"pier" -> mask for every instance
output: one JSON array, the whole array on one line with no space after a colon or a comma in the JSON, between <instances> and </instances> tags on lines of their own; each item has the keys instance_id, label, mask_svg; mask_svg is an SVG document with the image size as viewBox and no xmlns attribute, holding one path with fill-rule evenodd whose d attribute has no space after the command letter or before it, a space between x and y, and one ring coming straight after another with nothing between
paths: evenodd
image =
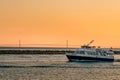
<instances>
[{"instance_id":1,"label":"pier","mask_svg":"<svg viewBox=\"0 0 120 80\"><path fill-rule=\"evenodd\" d=\"M49 47L19 47L21 48L17 47L0 47L0 54L65 54L67 52L74 52L76 48L63 48Z\"/></svg>"}]
</instances>

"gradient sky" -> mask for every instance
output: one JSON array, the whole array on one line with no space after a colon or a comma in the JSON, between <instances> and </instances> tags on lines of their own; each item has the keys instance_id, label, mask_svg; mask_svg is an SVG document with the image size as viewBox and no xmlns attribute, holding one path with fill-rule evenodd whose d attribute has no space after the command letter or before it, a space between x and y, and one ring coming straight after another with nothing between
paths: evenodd
<instances>
[{"instance_id":1,"label":"gradient sky","mask_svg":"<svg viewBox=\"0 0 120 80\"><path fill-rule=\"evenodd\" d=\"M96 40L93 44L97 46L111 47L120 47L120 0L0 0L0 44L17 44L20 39L22 44L66 44L66 40L70 41L69 42L69 45L81 45L87 43L91 40Z\"/></svg>"}]
</instances>

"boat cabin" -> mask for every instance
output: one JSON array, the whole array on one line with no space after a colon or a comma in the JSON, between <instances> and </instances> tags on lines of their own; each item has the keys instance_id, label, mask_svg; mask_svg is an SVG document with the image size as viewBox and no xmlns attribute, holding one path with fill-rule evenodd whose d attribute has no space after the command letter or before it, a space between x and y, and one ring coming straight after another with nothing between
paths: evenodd
<instances>
[{"instance_id":1,"label":"boat cabin","mask_svg":"<svg viewBox=\"0 0 120 80\"><path fill-rule=\"evenodd\" d=\"M86 55L90 55L99 56L97 55L102 56L106 56L114 54L112 53L114 52L109 49L98 48L92 47L86 47L88 48L84 47L84 48L80 48L76 49L75 53L77 54Z\"/></svg>"}]
</instances>

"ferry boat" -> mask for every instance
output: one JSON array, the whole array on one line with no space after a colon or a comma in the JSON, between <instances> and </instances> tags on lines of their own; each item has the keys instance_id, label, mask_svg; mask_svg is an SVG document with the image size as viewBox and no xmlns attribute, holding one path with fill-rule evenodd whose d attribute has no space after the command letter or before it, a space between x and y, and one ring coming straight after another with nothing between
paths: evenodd
<instances>
[{"instance_id":1,"label":"ferry boat","mask_svg":"<svg viewBox=\"0 0 120 80\"><path fill-rule=\"evenodd\" d=\"M79 61L86 60L89 61L87 60L92 61L90 60L95 61L120 61L120 54L115 54L113 50L111 48L109 49L99 48L101 47L96 48L95 46L89 46L94 40L91 41L91 42L86 45L82 46L80 47L82 48L75 49L77 50L73 53L66 53L66 55L69 61Z\"/></svg>"}]
</instances>

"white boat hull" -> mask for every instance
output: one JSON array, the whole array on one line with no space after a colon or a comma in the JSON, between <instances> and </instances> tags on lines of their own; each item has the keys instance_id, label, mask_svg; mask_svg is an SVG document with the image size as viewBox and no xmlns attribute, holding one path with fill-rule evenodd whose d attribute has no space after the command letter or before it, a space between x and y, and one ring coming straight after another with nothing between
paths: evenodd
<instances>
[{"instance_id":1,"label":"white boat hull","mask_svg":"<svg viewBox=\"0 0 120 80\"><path fill-rule=\"evenodd\" d=\"M82 55L78 55L67 53L66 55L70 62L71 61L78 61L85 60L89 61L87 60L92 61L114 61L114 57L112 56L106 56L108 57L104 56L106 57L96 56L88 56L84 55L86 56Z\"/></svg>"}]
</instances>

